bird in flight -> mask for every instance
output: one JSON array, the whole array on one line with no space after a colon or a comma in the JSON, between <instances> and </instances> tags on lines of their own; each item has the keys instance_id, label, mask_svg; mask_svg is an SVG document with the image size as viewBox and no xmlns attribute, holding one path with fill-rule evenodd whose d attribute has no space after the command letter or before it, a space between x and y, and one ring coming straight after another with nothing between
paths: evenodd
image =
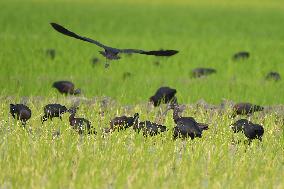
<instances>
[{"instance_id":1,"label":"bird in flight","mask_svg":"<svg viewBox=\"0 0 284 189\"><path fill-rule=\"evenodd\" d=\"M179 52L176 50L163 50L151 51L147 51L136 49L119 49L107 46L95 40L85 37L78 35L75 33L67 29L60 25L55 23L51 23L51 26L57 31L65 35L91 43L92 43L104 49L104 51L99 51L106 59L105 67L107 68L109 65L110 64L106 61L109 60L116 60L121 58L117 55L120 53L124 53L129 54L135 53L147 55L162 56L171 56L176 54Z\"/></svg>"}]
</instances>

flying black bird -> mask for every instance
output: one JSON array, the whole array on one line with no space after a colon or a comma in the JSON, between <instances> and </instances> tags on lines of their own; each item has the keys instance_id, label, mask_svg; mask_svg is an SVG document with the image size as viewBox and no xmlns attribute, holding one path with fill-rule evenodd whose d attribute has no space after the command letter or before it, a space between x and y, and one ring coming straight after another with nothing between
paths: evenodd
<instances>
[{"instance_id":1,"label":"flying black bird","mask_svg":"<svg viewBox=\"0 0 284 189\"><path fill-rule=\"evenodd\" d=\"M69 119L70 126L80 134L80 135L85 133L90 134L97 134L97 133L93 127L91 126L91 122L88 120L84 118L75 118L76 110L78 108L72 108L68 110L70 114Z\"/></svg>"},{"instance_id":2,"label":"flying black bird","mask_svg":"<svg viewBox=\"0 0 284 189\"><path fill-rule=\"evenodd\" d=\"M192 70L192 73L191 73L194 78L198 78L204 76L210 75L211 74L216 73L216 70L211 68L196 68Z\"/></svg>"},{"instance_id":3,"label":"flying black bird","mask_svg":"<svg viewBox=\"0 0 284 189\"><path fill-rule=\"evenodd\" d=\"M25 105L21 104L10 104L10 112L13 117L14 118L21 121L23 126L27 123L25 122L31 118L31 112L30 108Z\"/></svg>"},{"instance_id":4,"label":"flying black bird","mask_svg":"<svg viewBox=\"0 0 284 189\"><path fill-rule=\"evenodd\" d=\"M66 111L67 113L67 108L65 106L58 104L49 104L44 107L44 116L42 116L42 124L45 120L46 122L49 118L51 120L55 117L59 117L62 121L62 117L61 117Z\"/></svg>"},{"instance_id":5,"label":"flying black bird","mask_svg":"<svg viewBox=\"0 0 284 189\"><path fill-rule=\"evenodd\" d=\"M76 95L81 93L81 90L80 89L76 89L75 91L74 86L74 84L72 82L68 81L57 81L53 83L53 87L57 89L61 94L63 94L68 95L66 94Z\"/></svg>"},{"instance_id":6,"label":"flying black bird","mask_svg":"<svg viewBox=\"0 0 284 189\"><path fill-rule=\"evenodd\" d=\"M179 52L175 50L165 50L151 51L147 51L136 49L119 49L111 47L109 47L97 41L86 37L80 36L75 33L72 32L60 25L55 23L51 23L51 26L57 31L65 35L84 41L92 43L104 49L104 51L98 51L106 58L106 62L105 67L108 67L109 65L107 61L107 59L110 60L116 60L121 58L117 55L120 53L124 53L129 54L135 53L148 55L161 56L170 56L174 55Z\"/></svg>"},{"instance_id":7,"label":"flying black bird","mask_svg":"<svg viewBox=\"0 0 284 189\"><path fill-rule=\"evenodd\" d=\"M173 89L169 87L160 87L153 96L151 96L149 100L150 100L150 101L155 107L160 105L162 103L168 103L172 101L174 101L176 103L177 100L175 96L176 92L177 92L176 89Z\"/></svg>"},{"instance_id":8,"label":"flying black bird","mask_svg":"<svg viewBox=\"0 0 284 189\"><path fill-rule=\"evenodd\" d=\"M233 108L233 117L235 117L237 115L248 115L258 111L263 111L264 109L264 107L257 105L256 105L249 103L237 103L239 104L235 104Z\"/></svg>"},{"instance_id":9,"label":"flying black bird","mask_svg":"<svg viewBox=\"0 0 284 189\"><path fill-rule=\"evenodd\" d=\"M261 125L257 124L255 124L251 122L246 119L240 119L231 125L231 127L234 133L241 132L243 132L245 135L249 140L250 141L254 139L259 139L261 141L264 133L264 129Z\"/></svg>"},{"instance_id":10,"label":"flying black bird","mask_svg":"<svg viewBox=\"0 0 284 189\"><path fill-rule=\"evenodd\" d=\"M148 121L143 121L138 124L134 125L133 128L135 131L139 133L142 129L144 137L145 136L149 136L147 135L153 136L161 133L162 132L168 131L167 130L166 126L165 126L155 123Z\"/></svg>"},{"instance_id":11,"label":"flying black bird","mask_svg":"<svg viewBox=\"0 0 284 189\"><path fill-rule=\"evenodd\" d=\"M270 72L266 75L265 79L268 80L270 80L279 81L281 78L280 74L277 72Z\"/></svg>"},{"instance_id":12,"label":"flying black bird","mask_svg":"<svg viewBox=\"0 0 284 189\"><path fill-rule=\"evenodd\" d=\"M110 122L110 128L105 131L111 132L109 131L113 131L117 129L118 131L129 128L130 127L136 124L138 124L139 114L137 113L135 113L133 117L122 116L113 118Z\"/></svg>"}]
</instances>

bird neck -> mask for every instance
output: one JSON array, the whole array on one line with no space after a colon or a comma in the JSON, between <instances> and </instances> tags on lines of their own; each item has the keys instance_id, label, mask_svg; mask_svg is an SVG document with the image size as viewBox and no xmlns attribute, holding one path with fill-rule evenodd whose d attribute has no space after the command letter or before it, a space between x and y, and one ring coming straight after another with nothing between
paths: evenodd
<instances>
[{"instance_id":1,"label":"bird neck","mask_svg":"<svg viewBox=\"0 0 284 189\"><path fill-rule=\"evenodd\" d=\"M174 121L176 121L182 117L179 115L179 111L178 108L174 108L173 111L173 117Z\"/></svg>"},{"instance_id":2,"label":"bird neck","mask_svg":"<svg viewBox=\"0 0 284 189\"><path fill-rule=\"evenodd\" d=\"M75 119L75 114L73 113L71 114L70 114L69 118L69 122L73 122Z\"/></svg>"}]
</instances>

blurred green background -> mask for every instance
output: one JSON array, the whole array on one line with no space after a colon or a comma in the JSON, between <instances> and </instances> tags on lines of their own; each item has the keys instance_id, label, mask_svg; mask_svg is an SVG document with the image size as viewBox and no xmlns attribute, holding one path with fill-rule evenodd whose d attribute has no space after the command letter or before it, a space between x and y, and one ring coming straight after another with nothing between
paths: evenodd
<instances>
[{"instance_id":1,"label":"blurred green background","mask_svg":"<svg viewBox=\"0 0 284 189\"><path fill-rule=\"evenodd\" d=\"M281 0L263 1L208 1L164 1L160 0L150 1L143 0L133 1L119 1L64 0L40 1L33 0L17 1L0 1L1 10L0 15L0 61L1 69L0 76L1 96L41 96L54 97L58 92L50 87L55 80L72 80L75 85L83 90L84 96L90 97L97 96L109 96L124 104L145 102L161 86L169 86L177 89L177 95L181 103L191 103L203 98L210 103L219 103L224 98L236 101L248 101L261 104L283 104L284 82L265 81L264 77L270 71L277 71L283 75L284 45L284 4ZM119 61L112 61L109 69L105 69L103 65L105 60L98 52L97 46L67 37L54 31L48 23L56 22L81 35L96 39L107 45L122 48L138 48L147 50L166 49L176 49L180 51L177 55L169 58L159 58L140 55L124 56ZM217 69L217 74L205 78L195 79L190 77L191 70L197 67L209 67ZM246 61L234 62L230 59L234 53L245 50L251 52L251 57ZM56 56L54 60L45 55L47 49L56 49ZM90 60L94 57L100 58L100 64L93 66ZM131 77L123 79L124 72L131 72ZM154 65L158 61L160 65Z\"/></svg>"}]
</instances>

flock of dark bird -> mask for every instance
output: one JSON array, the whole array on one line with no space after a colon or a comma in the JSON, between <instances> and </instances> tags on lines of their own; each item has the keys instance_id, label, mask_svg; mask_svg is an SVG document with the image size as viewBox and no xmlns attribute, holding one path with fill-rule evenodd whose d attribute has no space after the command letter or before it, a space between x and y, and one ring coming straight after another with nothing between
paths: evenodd
<instances>
[{"instance_id":1,"label":"flock of dark bird","mask_svg":"<svg viewBox=\"0 0 284 189\"><path fill-rule=\"evenodd\" d=\"M172 116L175 126L173 129L173 139L182 138L189 138L193 139L197 137L202 138L202 132L209 129L209 125L205 123L199 123L192 117L183 117L181 114L183 110L178 103L176 96L176 90L169 87L160 87L153 96L148 99L154 107L160 106L162 104L168 104L167 108L163 115L166 115L168 111L172 110ZM113 118L109 123L109 127L104 129L103 133L110 133L116 131L121 131L132 127L135 132L142 132L144 136L153 136L168 131L167 127L147 120L143 121L139 121L139 114L135 113L133 117L123 116ZM175 50L167 50L147 51L135 49L118 49L104 45L99 42L89 38L78 35L55 23L51 23L51 26L57 31L65 35L88 42L95 44L105 50L100 52L106 59L105 67L109 66L107 60L115 60L120 58L118 54L123 53L130 54L135 53L147 55L162 56L172 56L179 52ZM70 126L80 134L97 134L96 130L92 126L90 121L84 118L75 117L78 107L74 106L68 109L66 106L58 104L49 104L44 107L44 114L41 118L42 123L50 119L51 120L56 117L60 118L62 121L62 115L68 112L70 114L69 119ZM230 126L234 133L241 132L248 138L249 142L254 139L258 139L261 141L264 133L264 129L261 125L253 123L246 119L240 119ZM23 104L10 104L10 114L16 119L21 121L23 126L25 126L27 121L31 118L31 112L30 108ZM249 116L255 112L264 110L264 107L248 103L238 103L233 106L232 117L239 115L245 115ZM57 89L61 94L70 95L76 95L81 93L81 89L75 89L74 84L69 81L58 81L53 83L53 87ZM193 77L202 77L216 72L216 69L206 68L197 68L192 71ZM233 55L233 60L247 59L251 55L247 52L240 52ZM280 80L280 75L276 72L271 72L265 77L268 79ZM53 58L55 57L55 50L49 49L46 53ZM124 77L128 77L132 73L127 73ZM92 61L98 62L98 59Z\"/></svg>"},{"instance_id":2,"label":"flock of dark bird","mask_svg":"<svg viewBox=\"0 0 284 189\"><path fill-rule=\"evenodd\" d=\"M155 107L159 106L162 104L168 104L167 108L163 115L166 115L168 111L173 110L173 120L176 125L173 130L173 139L182 138L189 138L193 139L196 137L202 138L202 131L209 129L209 125L204 123L199 123L192 117L185 117L180 115L183 110L177 101L176 94L176 90L169 87L160 87L153 96L149 98L150 103ZM163 132L168 131L167 127L147 120L143 121L139 121L139 114L135 113L132 118L125 115L113 118L109 123L109 127L105 128L103 132L104 134L116 131L121 131L131 127L137 132L142 132L144 136L154 136ZM56 117L60 118L62 121L62 115L68 112L70 113L69 120L70 126L80 134L97 134L94 127L92 127L91 122L84 118L79 118L75 117L78 107L74 106L68 109L66 106L58 104L49 104L44 107L44 114L41 118L42 124L49 119L51 120ZM246 119L241 119L230 125L234 133L243 132L250 142L253 139L257 139L261 140L264 130L261 125L252 123ZM24 127L27 121L31 118L31 112L30 108L23 104L10 104L10 112L14 118L21 121ZM232 116L241 115L250 115L258 111L262 111L264 108L260 106L247 103L239 103L234 105ZM53 88L54 86L61 94L79 94L74 92L74 86L71 82L63 81L54 82Z\"/></svg>"}]
</instances>

